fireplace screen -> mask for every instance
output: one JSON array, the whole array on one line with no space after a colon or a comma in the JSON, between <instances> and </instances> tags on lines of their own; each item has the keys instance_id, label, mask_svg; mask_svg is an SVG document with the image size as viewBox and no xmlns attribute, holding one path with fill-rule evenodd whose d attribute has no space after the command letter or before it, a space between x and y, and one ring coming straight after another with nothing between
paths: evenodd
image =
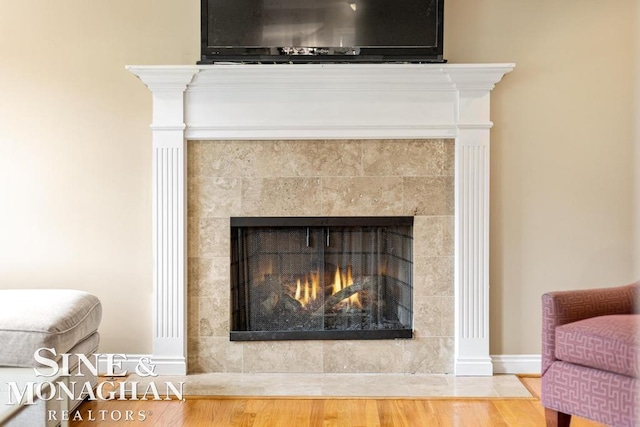
<instances>
[{"instance_id":1,"label":"fireplace screen","mask_svg":"<svg viewBox=\"0 0 640 427\"><path fill-rule=\"evenodd\" d=\"M412 337L412 217L332 217L328 218L231 218L231 340L348 339L387 339Z\"/></svg>"}]
</instances>

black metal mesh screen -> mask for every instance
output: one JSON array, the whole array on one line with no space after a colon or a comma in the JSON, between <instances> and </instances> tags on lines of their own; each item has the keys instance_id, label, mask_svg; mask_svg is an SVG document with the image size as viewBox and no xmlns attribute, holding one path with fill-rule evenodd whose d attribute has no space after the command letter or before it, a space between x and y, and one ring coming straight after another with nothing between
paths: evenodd
<instances>
[{"instance_id":1,"label":"black metal mesh screen","mask_svg":"<svg viewBox=\"0 0 640 427\"><path fill-rule=\"evenodd\" d=\"M412 329L412 226L405 221L393 221L388 225L355 225L263 226L232 226L232 339L271 339L374 338L409 337ZM399 336L395 331L403 331Z\"/></svg>"}]
</instances>

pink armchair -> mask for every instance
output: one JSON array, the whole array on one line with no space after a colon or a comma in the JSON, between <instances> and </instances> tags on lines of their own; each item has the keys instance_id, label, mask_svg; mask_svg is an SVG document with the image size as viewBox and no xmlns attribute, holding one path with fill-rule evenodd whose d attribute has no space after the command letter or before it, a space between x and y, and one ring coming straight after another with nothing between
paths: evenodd
<instances>
[{"instance_id":1,"label":"pink armchair","mask_svg":"<svg viewBox=\"0 0 640 427\"><path fill-rule=\"evenodd\" d=\"M640 425L640 336L640 302L640 281L630 285L611 288L554 292L544 294L542 298L543 313L542 350L542 404L545 408L547 426L569 426L572 414L609 425L634 427Z\"/></svg>"}]
</instances>

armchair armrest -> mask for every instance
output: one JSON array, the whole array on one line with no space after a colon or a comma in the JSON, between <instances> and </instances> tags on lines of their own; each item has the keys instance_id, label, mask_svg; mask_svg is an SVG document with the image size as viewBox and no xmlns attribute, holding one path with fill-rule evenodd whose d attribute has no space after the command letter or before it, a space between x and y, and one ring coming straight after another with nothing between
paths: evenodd
<instances>
[{"instance_id":1,"label":"armchair armrest","mask_svg":"<svg viewBox=\"0 0 640 427\"><path fill-rule=\"evenodd\" d=\"M562 291L545 293L542 297L542 307L543 311L542 328L542 376L555 360L555 330L557 326L597 316L620 314L631 314L639 311L640 281L629 285L609 288Z\"/></svg>"}]
</instances>

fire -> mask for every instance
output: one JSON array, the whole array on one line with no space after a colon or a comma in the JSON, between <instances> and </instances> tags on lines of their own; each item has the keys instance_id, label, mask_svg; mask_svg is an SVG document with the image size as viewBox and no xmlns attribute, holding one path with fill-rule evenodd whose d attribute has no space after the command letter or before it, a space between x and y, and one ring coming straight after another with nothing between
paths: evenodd
<instances>
[{"instance_id":1,"label":"fire","mask_svg":"<svg viewBox=\"0 0 640 427\"><path fill-rule=\"evenodd\" d=\"M352 273L351 265L349 265L347 269L346 275L342 274L339 267L336 270L333 286L333 294L335 294L341 290L350 286L354 284ZM362 305L359 299L358 291L342 301L350 306L358 308L362 308Z\"/></svg>"},{"instance_id":2,"label":"fire","mask_svg":"<svg viewBox=\"0 0 640 427\"><path fill-rule=\"evenodd\" d=\"M295 299L304 307L305 307L317 300L320 280L320 272L312 272L308 275L305 275L304 281L299 277L296 282ZM332 285L332 295L333 295L354 284L351 266L348 266L346 274L342 273L339 267L336 270ZM357 292L340 301L349 307L362 308L362 304L359 298L359 293Z\"/></svg>"},{"instance_id":3,"label":"fire","mask_svg":"<svg viewBox=\"0 0 640 427\"><path fill-rule=\"evenodd\" d=\"M316 301L317 297L319 280L319 272L311 272L310 277L305 274L304 283L302 283L301 279L297 279L296 285L295 298L303 307L307 307L311 302Z\"/></svg>"}]
</instances>

